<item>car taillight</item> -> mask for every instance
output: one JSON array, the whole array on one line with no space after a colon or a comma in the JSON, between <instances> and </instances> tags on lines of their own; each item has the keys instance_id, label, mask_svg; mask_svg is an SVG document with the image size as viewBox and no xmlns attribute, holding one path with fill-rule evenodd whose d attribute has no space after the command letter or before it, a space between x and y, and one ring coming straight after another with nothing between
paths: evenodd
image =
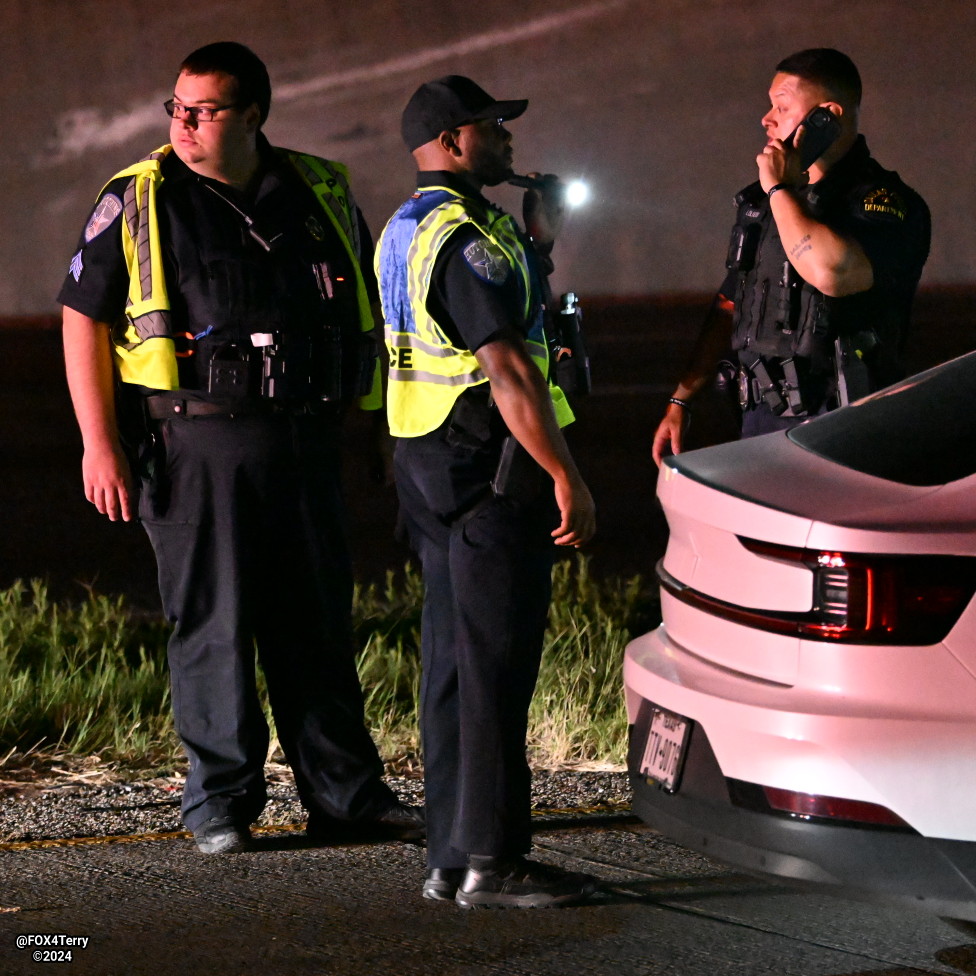
<instances>
[{"instance_id":1,"label":"car taillight","mask_svg":"<svg viewBox=\"0 0 976 976\"><path fill-rule=\"evenodd\" d=\"M763 787L763 792L771 808L800 818L842 820L865 824L899 827L909 827L903 819L887 808L873 803L836 797L809 794L773 787Z\"/></svg>"},{"instance_id":2,"label":"car taillight","mask_svg":"<svg viewBox=\"0 0 976 976\"><path fill-rule=\"evenodd\" d=\"M680 584L663 571L659 573L663 587L679 599L712 614L759 629L798 636L806 639L866 644L929 645L943 640L976 592L976 559L956 556L933 556L871 555L790 547L739 537L739 541L751 552L763 557L806 565L812 573L811 610L804 612L775 611L741 607L706 596Z\"/></svg>"},{"instance_id":3,"label":"car taillight","mask_svg":"<svg viewBox=\"0 0 976 976\"><path fill-rule=\"evenodd\" d=\"M812 794L755 784L733 779L726 779L730 797L735 805L762 813L776 813L804 820L838 823L848 826L915 832L910 825L890 809L875 803L838 797Z\"/></svg>"}]
</instances>

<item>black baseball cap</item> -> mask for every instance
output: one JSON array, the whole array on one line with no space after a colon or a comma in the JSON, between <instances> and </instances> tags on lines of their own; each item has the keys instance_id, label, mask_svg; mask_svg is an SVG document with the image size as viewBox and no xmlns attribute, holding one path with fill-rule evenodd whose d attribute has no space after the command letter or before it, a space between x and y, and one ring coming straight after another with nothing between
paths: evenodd
<instances>
[{"instance_id":1,"label":"black baseball cap","mask_svg":"<svg viewBox=\"0 0 976 976\"><path fill-rule=\"evenodd\" d=\"M421 85L409 100L402 114L401 130L404 141L411 152L437 137L442 132L471 122L490 118L508 120L520 116L529 104L526 99L497 101L469 78L458 75L448 75Z\"/></svg>"}]
</instances>

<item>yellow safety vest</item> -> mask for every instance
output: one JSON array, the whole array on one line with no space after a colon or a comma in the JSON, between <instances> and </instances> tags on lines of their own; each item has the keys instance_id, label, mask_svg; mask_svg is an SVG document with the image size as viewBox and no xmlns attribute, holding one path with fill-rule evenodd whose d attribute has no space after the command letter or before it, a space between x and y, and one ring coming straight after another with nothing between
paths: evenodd
<instances>
[{"instance_id":1,"label":"yellow safety vest","mask_svg":"<svg viewBox=\"0 0 976 976\"><path fill-rule=\"evenodd\" d=\"M115 359L120 378L124 382L161 390L176 390L179 385L171 312L164 271L157 208L158 190L164 179L161 166L173 147L167 144L115 175L112 181L131 176L123 195L122 247L129 275L129 288L124 320L114 337ZM374 327L369 300L359 263L360 247L356 209L349 187L347 169L340 164L313 156L282 149L276 149L294 168L315 194L347 250L355 274L361 331L370 332ZM380 373L377 366L371 392L360 400L360 407L377 410L382 404Z\"/></svg>"},{"instance_id":2,"label":"yellow safety vest","mask_svg":"<svg viewBox=\"0 0 976 976\"><path fill-rule=\"evenodd\" d=\"M434 267L441 247L458 227L469 221L505 255L515 272L522 295L529 352L545 378L549 377L549 355L543 325L541 298L528 265L522 241L512 218L444 187L425 187L407 201L387 223L376 250L375 263L384 313L386 341L390 357L387 397L390 432L397 437L416 437L436 429L446 419L463 390L488 382L472 351L453 345L426 308ZM550 382L550 392L558 424L563 427L575 419L562 390Z\"/></svg>"}]
</instances>

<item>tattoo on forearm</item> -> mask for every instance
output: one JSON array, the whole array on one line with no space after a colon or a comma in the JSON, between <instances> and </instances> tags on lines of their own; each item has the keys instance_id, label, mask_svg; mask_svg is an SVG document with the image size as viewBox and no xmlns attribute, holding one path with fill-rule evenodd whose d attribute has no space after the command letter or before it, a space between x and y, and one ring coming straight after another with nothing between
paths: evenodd
<instances>
[{"instance_id":1,"label":"tattoo on forearm","mask_svg":"<svg viewBox=\"0 0 976 976\"><path fill-rule=\"evenodd\" d=\"M790 256L791 260L796 259L812 249L812 243L809 235L804 235L790 251Z\"/></svg>"}]
</instances>

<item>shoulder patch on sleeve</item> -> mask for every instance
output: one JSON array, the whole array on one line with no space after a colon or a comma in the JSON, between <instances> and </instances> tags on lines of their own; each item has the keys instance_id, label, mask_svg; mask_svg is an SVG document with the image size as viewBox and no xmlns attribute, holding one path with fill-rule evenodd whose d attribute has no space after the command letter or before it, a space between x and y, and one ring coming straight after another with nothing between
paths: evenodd
<instances>
[{"instance_id":1,"label":"shoulder patch on sleeve","mask_svg":"<svg viewBox=\"0 0 976 976\"><path fill-rule=\"evenodd\" d=\"M893 218L903 222L907 215L907 207L904 199L898 191L893 191L883 187L879 187L868 192L863 201L863 208L865 215Z\"/></svg>"},{"instance_id":2,"label":"shoulder patch on sleeve","mask_svg":"<svg viewBox=\"0 0 976 976\"><path fill-rule=\"evenodd\" d=\"M483 239L478 239L470 243L464 248L462 253L470 268L482 279L493 284L499 284L506 280L511 270L511 266L509 260L502 250L493 242Z\"/></svg>"},{"instance_id":3,"label":"shoulder patch on sleeve","mask_svg":"<svg viewBox=\"0 0 976 976\"><path fill-rule=\"evenodd\" d=\"M114 194L106 194L98 203L85 229L84 236L86 244L91 241L109 227L117 218L123 209L122 201Z\"/></svg>"}]
</instances>

